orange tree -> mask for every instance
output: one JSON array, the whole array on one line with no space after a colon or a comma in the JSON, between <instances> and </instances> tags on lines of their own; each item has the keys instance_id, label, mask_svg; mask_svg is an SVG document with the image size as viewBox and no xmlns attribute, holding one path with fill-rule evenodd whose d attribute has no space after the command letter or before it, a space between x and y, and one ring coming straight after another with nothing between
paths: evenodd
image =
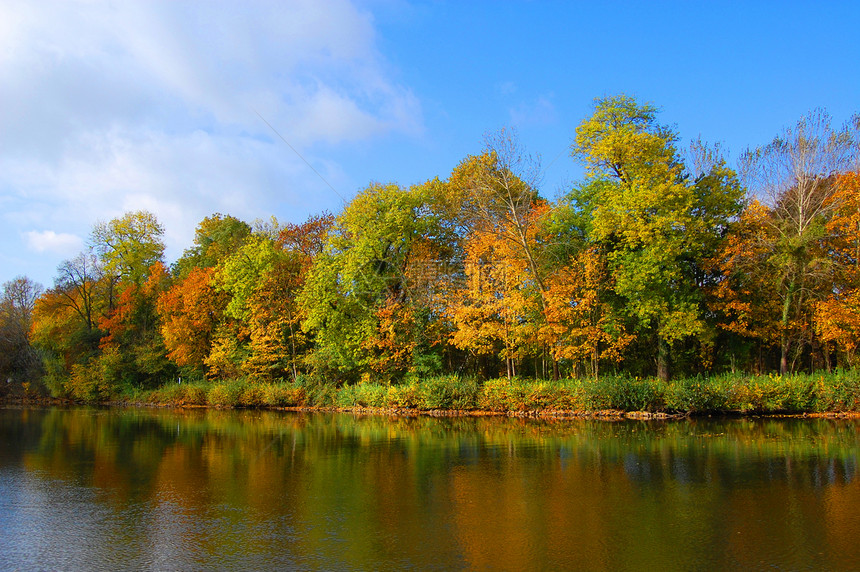
<instances>
[{"instance_id":1,"label":"orange tree","mask_svg":"<svg viewBox=\"0 0 860 572\"><path fill-rule=\"evenodd\" d=\"M504 360L506 373L509 378L517 375L517 361L526 355L535 353L540 344L537 333L541 311L539 297L527 271L528 264L501 234L475 230L466 241L465 280L456 288L452 289L447 311L454 328L450 338L452 344L477 356L499 356Z\"/></svg>"},{"instance_id":2,"label":"orange tree","mask_svg":"<svg viewBox=\"0 0 860 572\"><path fill-rule=\"evenodd\" d=\"M215 267L202 268L192 267L185 278L176 280L171 287L160 295L157 302L157 308L161 324L161 330L168 358L182 368L201 373L205 371L204 360L209 354L216 329L222 320L228 299L227 294L218 290L213 283L213 278L216 271Z\"/></svg>"},{"instance_id":3,"label":"orange tree","mask_svg":"<svg viewBox=\"0 0 860 572\"><path fill-rule=\"evenodd\" d=\"M460 205L460 218L465 230L462 236L477 245L483 244L487 247L482 264L491 266L487 269L477 270L473 261L472 276L498 274L494 280L507 293L497 292L496 297L507 298L508 303L517 303L522 297L521 309L531 306L527 314L516 319L519 341L514 345L508 333L504 356L509 376L513 369L513 360L527 356L546 356L551 358L553 377L557 378L559 373L555 350L546 345L550 338L540 340L537 334L546 322L548 307L547 264L541 230L550 207L539 197L537 188L540 177L540 166L537 160L524 151L512 131L504 130L486 136L483 154L468 157L457 166L446 183L449 193ZM469 309L468 296L460 299L459 315L475 314L477 307ZM490 310L489 291L485 289L473 293L483 299L483 308ZM466 337L477 340L473 335L454 338L459 347L465 348ZM477 314L468 320L474 333L478 331ZM504 315L515 310L507 308ZM517 281L521 287L513 287ZM531 334L523 336L530 329Z\"/></svg>"},{"instance_id":4,"label":"orange tree","mask_svg":"<svg viewBox=\"0 0 860 572\"><path fill-rule=\"evenodd\" d=\"M160 296L169 289L171 278L162 264L156 261L146 272L147 279L141 284L127 283L122 290L114 307L99 320L99 328L105 333L100 342L101 355L99 359L103 387L127 385L137 387L154 387L167 381L175 376L176 370L167 357L157 305Z\"/></svg>"},{"instance_id":5,"label":"orange tree","mask_svg":"<svg viewBox=\"0 0 860 572\"><path fill-rule=\"evenodd\" d=\"M860 343L860 172L851 172L838 176L834 193L831 199L835 206L833 215L827 224L828 248L835 266L833 286L825 299L817 303L815 310L816 329L824 343L832 345L843 355L846 362L854 368L858 363L857 350ZM828 348L825 352L828 367L830 352Z\"/></svg>"}]
</instances>

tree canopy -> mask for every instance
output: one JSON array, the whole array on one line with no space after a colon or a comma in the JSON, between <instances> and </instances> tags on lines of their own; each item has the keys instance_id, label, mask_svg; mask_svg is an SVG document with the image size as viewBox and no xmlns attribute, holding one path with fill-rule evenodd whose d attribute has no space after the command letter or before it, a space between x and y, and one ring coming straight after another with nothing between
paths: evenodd
<instances>
[{"instance_id":1,"label":"tree canopy","mask_svg":"<svg viewBox=\"0 0 860 572\"><path fill-rule=\"evenodd\" d=\"M857 117L837 128L823 110L813 111L764 146L744 152L735 172L718 146L695 140L685 149L675 128L660 124L658 107L623 94L596 98L592 112L576 128L570 154L584 165L586 174L555 199L542 196L540 164L507 128L487 135L482 146L456 164L448 174L410 185L372 183L356 194L339 214L312 216L302 223L247 222L217 212L199 222L193 243L169 269L164 264L163 226L151 212L137 211L93 226L89 249L59 264L53 288L43 291L23 277L5 285L0 312L0 342L7 357L0 370L39 372L51 393L86 399L112 394L119 387L145 388L180 379L234 379L350 384L374 380L395 384L410 378L446 373L482 378L588 376L609 372L661 377L743 369L750 372L810 370L857 366L860 341L860 224Z\"/></svg>"}]
</instances>

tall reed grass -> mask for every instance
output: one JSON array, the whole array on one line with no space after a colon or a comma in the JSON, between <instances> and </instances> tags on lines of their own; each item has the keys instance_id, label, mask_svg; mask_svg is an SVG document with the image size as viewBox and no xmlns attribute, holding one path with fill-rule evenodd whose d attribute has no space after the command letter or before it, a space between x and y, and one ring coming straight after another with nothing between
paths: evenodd
<instances>
[{"instance_id":1,"label":"tall reed grass","mask_svg":"<svg viewBox=\"0 0 860 572\"><path fill-rule=\"evenodd\" d=\"M598 411L605 410L702 413L736 413L751 414L860 411L860 372L846 370L832 373L754 376L731 374L680 379L666 383L653 378L640 379L624 375L608 375L595 379L536 380L532 379L493 379L480 383L474 379L451 376L410 379L396 385L366 382L338 387L318 379L300 376L295 382L262 383L247 379L166 385L158 389L124 396L126 400L176 406L210 406L230 408L269 407L307 407L430 410L479 410L497 412L549 411Z\"/></svg>"}]
</instances>

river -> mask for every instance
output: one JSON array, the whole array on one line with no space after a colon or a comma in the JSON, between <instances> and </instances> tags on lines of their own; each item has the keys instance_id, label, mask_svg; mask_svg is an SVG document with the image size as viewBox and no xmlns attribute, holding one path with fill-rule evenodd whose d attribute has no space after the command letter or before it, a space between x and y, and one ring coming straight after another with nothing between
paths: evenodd
<instances>
[{"instance_id":1,"label":"river","mask_svg":"<svg viewBox=\"0 0 860 572\"><path fill-rule=\"evenodd\" d=\"M146 569L395 569L450 570L811 569L846 570L860 567L860 478L858 474L858 420L744 418L671 421L542 420L501 418L399 418L296 412L72 408L0 409L0 568L85 570Z\"/></svg>"}]
</instances>

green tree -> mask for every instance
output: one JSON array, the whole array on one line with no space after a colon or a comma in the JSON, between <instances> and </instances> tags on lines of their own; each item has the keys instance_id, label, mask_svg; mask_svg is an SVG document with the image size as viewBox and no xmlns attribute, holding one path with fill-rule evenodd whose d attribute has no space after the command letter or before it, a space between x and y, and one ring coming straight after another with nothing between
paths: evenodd
<instances>
[{"instance_id":1,"label":"green tree","mask_svg":"<svg viewBox=\"0 0 860 572\"><path fill-rule=\"evenodd\" d=\"M194 246L186 250L176 263L173 272L181 278L188 275L193 268L203 268L214 267L241 247L251 234L252 230L248 224L232 216L215 213L200 222L195 231Z\"/></svg>"},{"instance_id":2,"label":"green tree","mask_svg":"<svg viewBox=\"0 0 860 572\"><path fill-rule=\"evenodd\" d=\"M105 272L121 281L132 283L139 286L146 280L149 269L157 262L161 262L164 250L164 244L162 240L164 229L153 214L147 211L126 212L122 217L106 222L99 222L95 224L90 237L91 248L101 257Z\"/></svg>"},{"instance_id":3,"label":"green tree","mask_svg":"<svg viewBox=\"0 0 860 572\"><path fill-rule=\"evenodd\" d=\"M393 184L372 185L357 195L337 219L328 236L324 250L316 258L298 302L305 317L303 329L315 336L314 366L316 370L345 380L356 379L361 375L376 375L396 380L421 361L421 349L426 347L426 337L431 330L432 312L428 305L433 296L428 290L439 273L437 239L446 235L434 206L431 190L436 187L431 184L405 189ZM396 353L400 358L391 360Z\"/></svg>"},{"instance_id":4,"label":"green tree","mask_svg":"<svg viewBox=\"0 0 860 572\"><path fill-rule=\"evenodd\" d=\"M226 349L222 354L229 360L228 353L234 355L239 369L249 376L261 380L266 380L297 376L309 343L308 337L300 329L302 314L295 301L314 259L321 250L327 232L333 221L330 215L310 218L306 223L281 225L274 219L270 222L256 224L256 229L237 250L223 259L216 273L216 285L230 299L224 311L226 319L234 320L247 335L247 342L234 347L217 340L215 346ZM229 329L220 328L222 333L229 333Z\"/></svg>"},{"instance_id":5,"label":"green tree","mask_svg":"<svg viewBox=\"0 0 860 572\"><path fill-rule=\"evenodd\" d=\"M642 333L650 333L656 338L658 377L668 379L671 344L690 337L701 337L707 334L702 286L705 253L714 250L730 221L741 209L742 190L733 171L719 160L705 173L690 175L676 149L677 134L656 122L656 108L624 95L596 99L594 114L578 126L571 154L585 162L589 180L600 183L590 186L591 240L606 249L616 293L622 298L624 310Z\"/></svg>"}]
</instances>

